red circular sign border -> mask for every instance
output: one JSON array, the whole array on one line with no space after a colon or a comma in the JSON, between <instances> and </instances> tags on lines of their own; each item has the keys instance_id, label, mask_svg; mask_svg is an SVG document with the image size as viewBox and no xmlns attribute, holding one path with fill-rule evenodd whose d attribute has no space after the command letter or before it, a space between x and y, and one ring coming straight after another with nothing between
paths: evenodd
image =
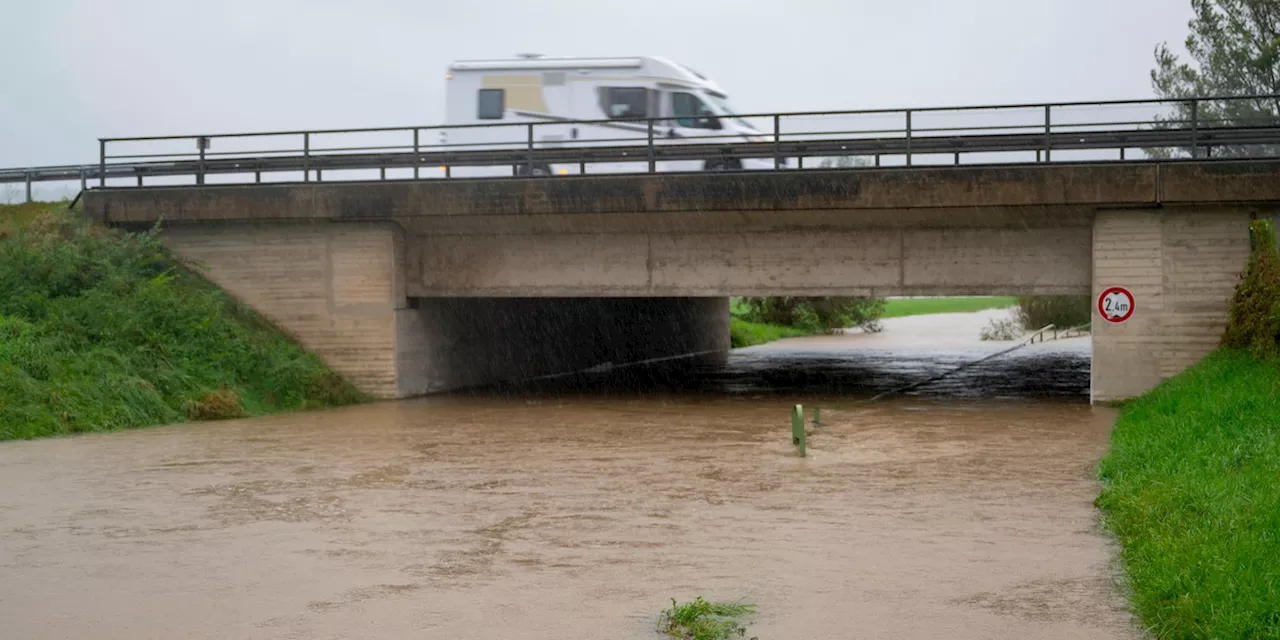
<instances>
[{"instance_id":1,"label":"red circular sign border","mask_svg":"<svg viewBox=\"0 0 1280 640\"><path fill-rule=\"evenodd\" d=\"M1123 287L1114 286L1106 289L1098 296L1096 303L1096 307L1101 317L1106 321L1117 324L1124 322L1132 316L1136 307L1136 300L1134 296L1128 289ZM1105 312L1102 305L1105 298L1112 293L1122 293L1130 300L1130 307L1127 313L1121 317L1117 318L1111 318Z\"/></svg>"}]
</instances>

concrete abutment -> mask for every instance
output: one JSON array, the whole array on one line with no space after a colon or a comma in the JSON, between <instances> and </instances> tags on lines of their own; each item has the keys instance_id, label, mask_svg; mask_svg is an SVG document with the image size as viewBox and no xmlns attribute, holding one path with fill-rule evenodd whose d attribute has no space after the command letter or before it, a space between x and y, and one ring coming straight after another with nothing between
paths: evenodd
<instances>
[{"instance_id":1,"label":"concrete abutment","mask_svg":"<svg viewBox=\"0 0 1280 640\"><path fill-rule=\"evenodd\" d=\"M1128 399L1140 395L1187 368L1218 347L1227 322L1231 300L1250 252L1249 223L1254 212L1247 206L1203 206L1129 210L1101 210L1095 218L1093 241L1093 301L1113 285L1130 290L1135 300L1133 315L1120 324L1105 321L1094 311L1092 339L1091 395L1094 402Z\"/></svg>"}]
</instances>

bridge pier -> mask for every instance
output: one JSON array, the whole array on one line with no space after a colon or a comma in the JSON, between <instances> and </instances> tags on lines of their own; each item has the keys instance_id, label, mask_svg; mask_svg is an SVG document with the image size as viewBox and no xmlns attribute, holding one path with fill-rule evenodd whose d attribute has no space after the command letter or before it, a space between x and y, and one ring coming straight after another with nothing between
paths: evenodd
<instances>
[{"instance_id":1,"label":"bridge pier","mask_svg":"<svg viewBox=\"0 0 1280 640\"><path fill-rule=\"evenodd\" d=\"M180 256L196 263L211 280L268 318L360 388L376 397L395 398L579 370L610 363L614 365L691 354L680 362L724 361L729 348L728 298L409 298L405 296L403 236L398 225L390 222L331 223L239 222L170 226L163 232L163 242Z\"/></svg>"},{"instance_id":2,"label":"bridge pier","mask_svg":"<svg viewBox=\"0 0 1280 640\"><path fill-rule=\"evenodd\" d=\"M1094 403L1136 397L1195 363L1220 345L1232 297L1250 252L1248 219L1256 212L1247 206L1197 206L1097 211L1093 239L1093 301L1110 286L1124 286L1135 296L1134 314L1122 324L1109 323L1093 312L1091 394Z\"/></svg>"}]
</instances>

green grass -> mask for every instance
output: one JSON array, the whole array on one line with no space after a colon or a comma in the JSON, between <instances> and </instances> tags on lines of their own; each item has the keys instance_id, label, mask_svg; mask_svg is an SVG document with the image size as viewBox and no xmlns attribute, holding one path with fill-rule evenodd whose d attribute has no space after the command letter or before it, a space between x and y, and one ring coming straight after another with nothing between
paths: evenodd
<instances>
[{"instance_id":1,"label":"green grass","mask_svg":"<svg viewBox=\"0 0 1280 640\"><path fill-rule=\"evenodd\" d=\"M733 348L741 348L775 341L785 338L813 335L811 332L798 328L751 322L735 317L730 317L730 328L731 344Z\"/></svg>"},{"instance_id":2,"label":"green grass","mask_svg":"<svg viewBox=\"0 0 1280 640\"><path fill-rule=\"evenodd\" d=\"M1119 538L1134 609L1156 638L1180 639L1280 638L1280 363L1233 352L1218 352L1123 408L1112 436L1112 447L1099 466L1104 488L1096 503L1105 513L1105 525Z\"/></svg>"},{"instance_id":3,"label":"green grass","mask_svg":"<svg viewBox=\"0 0 1280 640\"><path fill-rule=\"evenodd\" d=\"M721 603L710 603L699 597L692 602L680 604L673 599L671 608L663 612L660 618L658 628L659 632L671 637L683 640L724 640L745 636L746 628L741 622L741 618L754 613L756 608L752 605Z\"/></svg>"},{"instance_id":4,"label":"green grass","mask_svg":"<svg viewBox=\"0 0 1280 640\"><path fill-rule=\"evenodd\" d=\"M942 298L927 298L893 299L886 300L885 310L882 318L891 318L930 314L976 312L991 309L1000 309L1016 306L1017 300L1013 297L946 297Z\"/></svg>"},{"instance_id":5,"label":"green grass","mask_svg":"<svg viewBox=\"0 0 1280 640\"><path fill-rule=\"evenodd\" d=\"M267 321L173 259L152 232L128 234L102 228L63 210L64 205L0 206L0 441L154 425L188 420L248 416L361 402L365 397Z\"/></svg>"}]
</instances>

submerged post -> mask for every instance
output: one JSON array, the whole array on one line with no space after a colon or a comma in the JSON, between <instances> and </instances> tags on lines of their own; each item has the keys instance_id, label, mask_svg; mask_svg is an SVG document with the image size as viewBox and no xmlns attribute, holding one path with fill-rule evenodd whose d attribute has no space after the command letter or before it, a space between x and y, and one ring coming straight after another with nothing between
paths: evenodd
<instances>
[{"instance_id":1,"label":"submerged post","mask_svg":"<svg viewBox=\"0 0 1280 640\"><path fill-rule=\"evenodd\" d=\"M814 407L814 419L813 423L815 428L821 427L820 416L820 407Z\"/></svg>"},{"instance_id":2,"label":"submerged post","mask_svg":"<svg viewBox=\"0 0 1280 640\"><path fill-rule=\"evenodd\" d=\"M798 449L800 457L806 457L805 431L802 405L796 404L793 408L791 416L793 443Z\"/></svg>"}]
</instances>

